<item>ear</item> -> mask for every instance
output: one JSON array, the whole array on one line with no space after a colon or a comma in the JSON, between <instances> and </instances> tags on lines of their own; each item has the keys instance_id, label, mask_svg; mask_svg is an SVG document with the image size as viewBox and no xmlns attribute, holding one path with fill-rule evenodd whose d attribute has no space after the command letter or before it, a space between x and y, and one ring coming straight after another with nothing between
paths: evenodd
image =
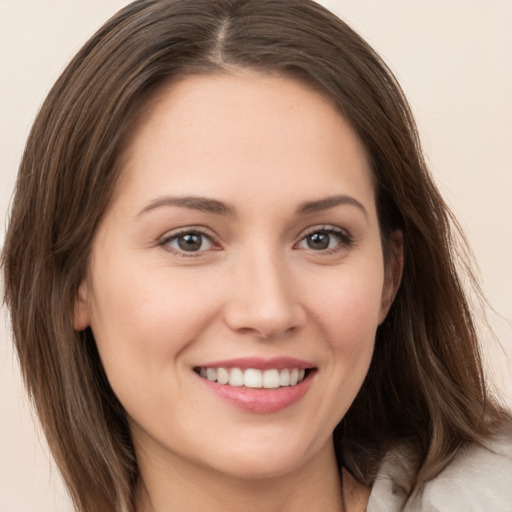
<instances>
[{"instance_id":1,"label":"ear","mask_svg":"<svg viewBox=\"0 0 512 512\"><path fill-rule=\"evenodd\" d=\"M381 301L381 309L379 317L379 325L383 322L386 317L398 291L401 282L403 271L403 231L397 230L391 235L389 260L385 264L385 277Z\"/></svg>"},{"instance_id":2,"label":"ear","mask_svg":"<svg viewBox=\"0 0 512 512\"><path fill-rule=\"evenodd\" d=\"M89 293L88 286L85 279L81 284L78 290L77 296L74 307L73 316L73 328L77 331L81 331L87 328L90 324L89 301Z\"/></svg>"}]
</instances>

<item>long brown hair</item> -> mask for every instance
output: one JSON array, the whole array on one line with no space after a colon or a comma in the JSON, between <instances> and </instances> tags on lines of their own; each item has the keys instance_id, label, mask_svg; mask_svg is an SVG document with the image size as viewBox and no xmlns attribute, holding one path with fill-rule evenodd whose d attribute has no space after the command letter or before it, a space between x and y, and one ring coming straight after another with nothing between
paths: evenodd
<instances>
[{"instance_id":1,"label":"long brown hair","mask_svg":"<svg viewBox=\"0 0 512 512\"><path fill-rule=\"evenodd\" d=\"M132 510L138 471L125 412L108 384L91 331L74 332L71 319L79 285L86 274L91 244L121 171L126 140L140 113L155 90L173 78L193 73L229 72L239 67L296 77L331 97L366 147L373 169L384 254L389 259L390 238L396 229L404 233L404 270L402 283L388 317L378 329L374 357L362 390L334 433L335 442L340 454L360 481L370 485L383 454L393 443L407 440L418 451L417 485L436 475L462 443L481 441L500 414L486 387L471 310L460 281L453 234L459 229L428 173L410 109L392 73L363 39L330 12L310 0L138 0L120 11L89 40L63 72L46 99L33 126L20 167L2 261L15 344L25 380L55 458L78 512Z\"/></svg>"}]
</instances>

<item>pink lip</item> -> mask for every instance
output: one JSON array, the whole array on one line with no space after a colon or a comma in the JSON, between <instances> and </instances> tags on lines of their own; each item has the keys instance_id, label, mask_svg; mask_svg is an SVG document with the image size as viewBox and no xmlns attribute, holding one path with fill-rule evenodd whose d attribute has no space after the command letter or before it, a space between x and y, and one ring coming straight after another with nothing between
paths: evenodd
<instances>
[{"instance_id":1,"label":"pink lip","mask_svg":"<svg viewBox=\"0 0 512 512\"><path fill-rule=\"evenodd\" d=\"M196 371L195 373L200 382L217 396L236 408L253 413L274 413L282 410L298 402L307 392L314 378L316 372L312 370L304 380L293 386L286 386L275 389L251 388L231 386L226 384L220 384L201 377ZM204 368L212 367L235 368L246 369L251 368L263 370L268 369L302 368L307 369L314 369L314 365L307 362L287 357L269 359L253 358L236 359L213 362L200 366Z\"/></svg>"},{"instance_id":2,"label":"pink lip","mask_svg":"<svg viewBox=\"0 0 512 512\"><path fill-rule=\"evenodd\" d=\"M282 410L296 403L305 395L309 388L313 379L312 375L307 377L297 385L272 389L236 387L221 384L207 380L197 375L203 384L218 397L235 407L242 410L254 413L274 413Z\"/></svg>"},{"instance_id":3,"label":"pink lip","mask_svg":"<svg viewBox=\"0 0 512 512\"><path fill-rule=\"evenodd\" d=\"M315 365L309 362L289 357L279 357L267 359L254 357L252 358L242 358L210 362L197 366L198 368L202 367L207 368L216 368L220 367L227 368L239 368L243 370L251 368L262 370L273 369L277 369L279 370L287 368L310 369L315 367Z\"/></svg>"}]
</instances>

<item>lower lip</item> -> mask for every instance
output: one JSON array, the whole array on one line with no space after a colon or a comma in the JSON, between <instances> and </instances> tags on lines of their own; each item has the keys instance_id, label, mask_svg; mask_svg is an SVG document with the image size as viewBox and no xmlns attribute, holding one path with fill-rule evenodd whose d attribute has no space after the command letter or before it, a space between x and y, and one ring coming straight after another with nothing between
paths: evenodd
<instances>
[{"instance_id":1,"label":"lower lip","mask_svg":"<svg viewBox=\"0 0 512 512\"><path fill-rule=\"evenodd\" d=\"M313 375L312 371L304 380L293 386L289 386L272 389L237 387L210 381L199 376L197 376L207 388L220 398L239 409L250 412L257 413L272 413L280 411L298 402L306 393L310 386Z\"/></svg>"}]
</instances>

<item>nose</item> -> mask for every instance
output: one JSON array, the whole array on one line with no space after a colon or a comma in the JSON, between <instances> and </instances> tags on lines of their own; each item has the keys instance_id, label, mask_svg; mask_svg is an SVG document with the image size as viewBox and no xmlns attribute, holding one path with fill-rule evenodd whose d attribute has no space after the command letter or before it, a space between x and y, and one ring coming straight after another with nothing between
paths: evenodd
<instances>
[{"instance_id":1,"label":"nose","mask_svg":"<svg viewBox=\"0 0 512 512\"><path fill-rule=\"evenodd\" d=\"M229 328L240 333L250 334L265 339L276 338L297 330L305 323L305 313L298 296L296 284L293 278L291 270L283 259L269 253L260 251L259 254L253 254L248 257L242 257L233 272L232 279L233 288L230 299L225 308L225 321Z\"/></svg>"}]
</instances>

